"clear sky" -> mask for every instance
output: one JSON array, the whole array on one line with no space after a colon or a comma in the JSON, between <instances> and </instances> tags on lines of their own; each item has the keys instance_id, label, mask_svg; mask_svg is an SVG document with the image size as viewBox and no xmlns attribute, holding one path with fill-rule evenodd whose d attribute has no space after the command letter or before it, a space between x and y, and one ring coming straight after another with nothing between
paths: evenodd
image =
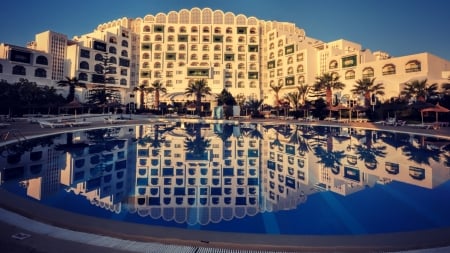
<instances>
[{"instance_id":1,"label":"clear sky","mask_svg":"<svg viewBox=\"0 0 450 253\"><path fill-rule=\"evenodd\" d=\"M167 13L173 10L190 9L194 7L217 9L269 21L271 20L292 22L305 30L307 36L327 42L342 38L361 44L363 48L373 51L382 50L393 56L400 56L424 52L429 52L450 61L450 1L444 0L286 0L121 0L75 0L71 1L63 0L2 0L1 4L0 27L0 42L23 46L28 42L34 40L34 34L49 30L65 34L70 38L93 31L99 24L125 17L136 18L151 14L155 15L160 12Z\"/></svg>"}]
</instances>

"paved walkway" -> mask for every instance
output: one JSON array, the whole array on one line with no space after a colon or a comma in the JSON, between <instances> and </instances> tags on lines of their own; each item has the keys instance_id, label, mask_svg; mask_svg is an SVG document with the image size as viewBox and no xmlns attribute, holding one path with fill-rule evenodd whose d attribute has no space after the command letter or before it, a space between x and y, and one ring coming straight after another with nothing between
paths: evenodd
<instances>
[{"instance_id":1,"label":"paved walkway","mask_svg":"<svg viewBox=\"0 0 450 253\"><path fill-rule=\"evenodd\" d=\"M362 236L277 236L222 233L203 231L190 231L175 229L117 222L83 216L43 206L36 202L26 200L4 191L0 190L0 252L20 253L31 252L49 253L58 252L76 253L83 252L109 252L113 253L132 252L228 252L342 252L383 252L400 250L417 249L409 252L450 252L450 228L417 232ZM84 127L58 128L41 128L37 125L24 121L18 120L0 131L14 133L28 137L75 130ZM420 129L404 126L400 127L386 126L370 123L354 123L350 126L413 133L416 132L433 136L450 137L450 128L432 129ZM170 119L141 116L120 124L137 124ZM289 119L286 123L313 124L322 124L340 126L349 126L348 124L329 122L313 122L307 123ZM107 126L103 121L99 120L92 123L88 128L95 128ZM9 135L5 140L0 140L0 145L15 140L19 136ZM264 119L257 122L280 124L280 120ZM247 118L238 120L246 123Z\"/></svg>"}]
</instances>

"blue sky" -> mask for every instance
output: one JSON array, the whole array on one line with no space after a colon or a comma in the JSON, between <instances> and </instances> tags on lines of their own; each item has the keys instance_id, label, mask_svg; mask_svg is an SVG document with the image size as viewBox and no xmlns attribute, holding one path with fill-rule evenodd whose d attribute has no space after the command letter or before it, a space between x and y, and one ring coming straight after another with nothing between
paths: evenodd
<instances>
[{"instance_id":1,"label":"blue sky","mask_svg":"<svg viewBox=\"0 0 450 253\"><path fill-rule=\"evenodd\" d=\"M450 1L442 0L280 0L125 0L79 0L75 1L57 0L41 0L37 1L23 0L2 0L2 8L0 32L0 42L24 46L28 42L34 40L34 35L43 31L51 30L65 34L71 38L75 35L80 35L93 31L99 24L124 17L143 17L148 14L167 13L172 10L190 9L194 7L217 9L260 19L292 22L306 31L307 36L328 42L341 38L356 42L373 51L382 50L387 52L393 56L399 56L424 52L429 52L450 61Z\"/></svg>"}]
</instances>

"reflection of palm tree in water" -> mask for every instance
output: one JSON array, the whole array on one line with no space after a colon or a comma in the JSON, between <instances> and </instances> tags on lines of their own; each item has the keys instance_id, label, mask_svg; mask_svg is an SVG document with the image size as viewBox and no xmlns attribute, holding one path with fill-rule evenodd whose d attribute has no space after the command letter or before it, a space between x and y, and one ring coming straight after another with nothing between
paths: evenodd
<instances>
[{"instance_id":1,"label":"reflection of palm tree in water","mask_svg":"<svg viewBox=\"0 0 450 253\"><path fill-rule=\"evenodd\" d=\"M439 149L431 149L426 145L425 136L418 136L419 140L419 145L417 146L413 145L412 143L409 145L403 147L402 150L406 158L407 156L409 161L413 161L419 164L423 164L430 165L430 160L432 160L436 162L440 162L441 156L444 151Z\"/></svg>"},{"instance_id":2,"label":"reflection of palm tree in water","mask_svg":"<svg viewBox=\"0 0 450 253\"><path fill-rule=\"evenodd\" d=\"M184 146L186 150L191 156L193 160L203 160L205 159L206 151L210 146L210 140L208 139L204 139L206 138L201 135L201 124L195 124L194 123L193 128L195 135L194 137L186 137L184 142Z\"/></svg>"},{"instance_id":3,"label":"reflection of palm tree in water","mask_svg":"<svg viewBox=\"0 0 450 253\"><path fill-rule=\"evenodd\" d=\"M373 147L372 140L372 131L370 130L365 130L365 144L356 144L354 145L355 151L356 149L355 154L356 154L358 159L364 162L369 169L375 169L378 163L377 161L377 157L385 157L387 153L386 152L387 147L383 146Z\"/></svg>"}]
</instances>

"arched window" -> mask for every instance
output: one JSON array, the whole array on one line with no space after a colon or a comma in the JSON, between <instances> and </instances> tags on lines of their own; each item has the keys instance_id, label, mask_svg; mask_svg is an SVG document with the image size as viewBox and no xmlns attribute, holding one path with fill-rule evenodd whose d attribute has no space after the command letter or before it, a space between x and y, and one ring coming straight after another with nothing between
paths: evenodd
<instances>
[{"instance_id":1,"label":"arched window","mask_svg":"<svg viewBox=\"0 0 450 253\"><path fill-rule=\"evenodd\" d=\"M221 49L220 45L215 45L214 47L214 51L221 51Z\"/></svg>"},{"instance_id":2,"label":"arched window","mask_svg":"<svg viewBox=\"0 0 450 253\"><path fill-rule=\"evenodd\" d=\"M305 82L305 77L303 76L299 76L298 79L298 84L304 84Z\"/></svg>"},{"instance_id":3,"label":"arched window","mask_svg":"<svg viewBox=\"0 0 450 253\"><path fill-rule=\"evenodd\" d=\"M329 64L329 69L334 69L338 68L338 62L336 60L332 60Z\"/></svg>"},{"instance_id":4,"label":"arched window","mask_svg":"<svg viewBox=\"0 0 450 253\"><path fill-rule=\"evenodd\" d=\"M180 33L186 33L187 29L186 31L186 27L183 26L179 28Z\"/></svg>"},{"instance_id":5,"label":"arched window","mask_svg":"<svg viewBox=\"0 0 450 253\"><path fill-rule=\"evenodd\" d=\"M282 58L281 60L280 58L277 62L277 67L284 65L283 64Z\"/></svg>"},{"instance_id":6,"label":"arched window","mask_svg":"<svg viewBox=\"0 0 450 253\"><path fill-rule=\"evenodd\" d=\"M413 61L410 61L406 64L405 69L406 73L413 72L417 72L421 71L421 64L420 62L416 60L411 60Z\"/></svg>"},{"instance_id":7,"label":"arched window","mask_svg":"<svg viewBox=\"0 0 450 253\"><path fill-rule=\"evenodd\" d=\"M81 61L83 62L80 62L79 68L82 69L90 70L89 69L89 63L85 61Z\"/></svg>"},{"instance_id":8,"label":"arched window","mask_svg":"<svg viewBox=\"0 0 450 253\"><path fill-rule=\"evenodd\" d=\"M281 50L278 50L278 56L283 56L283 49L279 49Z\"/></svg>"},{"instance_id":9,"label":"arched window","mask_svg":"<svg viewBox=\"0 0 450 253\"><path fill-rule=\"evenodd\" d=\"M128 57L128 52L126 50L122 50L121 52L121 56L126 57Z\"/></svg>"},{"instance_id":10,"label":"arched window","mask_svg":"<svg viewBox=\"0 0 450 253\"><path fill-rule=\"evenodd\" d=\"M109 63L113 64L117 64L117 59L114 57L110 57L109 59Z\"/></svg>"},{"instance_id":11,"label":"arched window","mask_svg":"<svg viewBox=\"0 0 450 253\"><path fill-rule=\"evenodd\" d=\"M244 72L239 72L238 74L238 78L241 79L245 78L245 76Z\"/></svg>"},{"instance_id":12,"label":"arched window","mask_svg":"<svg viewBox=\"0 0 450 253\"><path fill-rule=\"evenodd\" d=\"M367 67L363 69L362 77L363 79L368 78L374 77L374 71L372 67Z\"/></svg>"},{"instance_id":13,"label":"arched window","mask_svg":"<svg viewBox=\"0 0 450 253\"><path fill-rule=\"evenodd\" d=\"M284 43L282 39L281 38L278 42L278 47L284 46L283 45Z\"/></svg>"},{"instance_id":14,"label":"arched window","mask_svg":"<svg viewBox=\"0 0 450 253\"><path fill-rule=\"evenodd\" d=\"M353 70L350 70L346 71L345 75L345 79L348 80L355 79L355 71Z\"/></svg>"},{"instance_id":15,"label":"arched window","mask_svg":"<svg viewBox=\"0 0 450 253\"><path fill-rule=\"evenodd\" d=\"M345 72L345 80L355 79L355 71L353 70L347 70L349 71Z\"/></svg>"},{"instance_id":16,"label":"arched window","mask_svg":"<svg viewBox=\"0 0 450 253\"><path fill-rule=\"evenodd\" d=\"M25 67L18 65L17 65L13 67L12 72L13 75L26 75L26 71Z\"/></svg>"},{"instance_id":17,"label":"arched window","mask_svg":"<svg viewBox=\"0 0 450 253\"><path fill-rule=\"evenodd\" d=\"M298 65L297 69L297 73L301 73L305 70L304 69L303 65Z\"/></svg>"},{"instance_id":18,"label":"arched window","mask_svg":"<svg viewBox=\"0 0 450 253\"><path fill-rule=\"evenodd\" d=\"M292 75L293 73L294 72L292 67L289 67L288 70L288 75Z\"/></svg>"},{"instance_id":19,"label":"arched window","mask_svg":"<svg viewBox=\"0 0 450 253\"><path fill-rule=\"evenodd\" d=\"M288 59L288 64L292 64L293 63L293 59L294 58L290 57Z\"/></svg>"},{"instance_id":20,"label":"arched window","mask_svg":"<svg viewBox=\"0 0 450 253\"><path fill-rule=\"evenodd\" d=\"M127 85L127 80L125 78L121 78L123 79L120 79L120 85Z\"/></svg>"},{"instance_id":21,"label":"arched window","mask_svg":"<svg viewBox=\"0 0 450 253\"><path fill-rule=\"evenodd\" d=\"M269 59L273 59L274 57L274 53L272 51L269 56Z\"/></svg>"},{"instance_id":22,"label":"arched window","mask_svg":"<svg viewBox=\"0 0 450 253\"><path fill-rule=\"evenodd\" d=\"M41 68L37 68L35 71L35 77L40 77L44 78L48 76L47 75L46 70Z\"/></svg>"},{"instance_id":23,"label":"arched window","mask_svg":"<svg viewBox=\"0 0 450 253\"><path fill-rule=\"evenodd\" d=\"M150 41L150 36L149 35L145 35L143 38L143 41Z\"/></svg>"},{"instance_id":24,"label":"arched window","mask_svg":"<svg viewBox=\"0 0 450 253\"><path fill-rule=\"evenodd\" d=\"M117 40L116 37L110 37L109 40L110 43L117 44Z\"/></svg>"},{"instance_id":25,"label":"arched window","mask_svg":"<svg viewBox=\"0 0 450 253\"><path fill-rule=\"evenodd\" d=\"M396 73L396 69L395 65L391 64L387 64L383 66L382 71L382 75L391 75Z\"/></svg>"},{"instance_id":26,"label":"arched window","mask_svg":"<svg viewBox=\"0 0 450 253\"><path fill-rule=\"evenodd\" d=\"M226 65L226 69L232 69L232 64L231 63L227 63Z\"/></svg>"},{"instance_id":27,"label":"arched window","mask_svg":"<svg viewBox=\"0 0 450 253\"><path fill-rule=\"evenodd\" d=\"M143 32L150 32L151 30L150 31L150 26L147 26L147 25L143 27Z\"/></svg>"},{"instance_id":28,"label":"arched window","mask_svg":"<svg viewBox=\"0 0 450 253\"><path fill-rule=\"evenodd\" d=\"M160 62L156 62L154 65L154 68L161 68L161 63Z\"/></svg>"},{"instance_id":29,"label":"arched window","mask_svg":"<svg viewBox=\"0 0 450 253\"><path fill-rule=\"evenodd\" d=\"M103 56L100 54L96 54L95 56L95 60L98 61L103 61Z\"/></svg>"},{"instance_id":30,"label":"arched window","mask_svg":"<svg viewBox=\"0 0 450 253\"><path fill-rule=\"evenodd\" d=\"M270 42L269 49L274 49L274 43L272 42L271 44Z\"/></svg>"},{"instance_id":31,"label":"arched window","mask_svg":"<svg viewBox=\"0 0 450 253\"><path fill-rule=\"evenodd\" d=\"M155 37L155 41L162 41L162 36L160 35L156 35Z\"/></svg>"},{"instance_id":32,"label":"arched window","mask_svg":"<svg viewBox=\"0 0 450 253\"><path fill-rule=\"evenodd\" d=\"M86 73L79 73L78 78L78 80L87 81L88 79L88 77Z\"/></svg>"},{"instance_id":33,"label":"arched window","mask_svg":"<svg viewBox=\"0 0 450 253\"><path fill-rule=\"evenodd\" d=\"M115 47L111 46L110 48L109 46L109 53L116 54L117 53L117 49Z\"/></svg>"},{"instance_id":34,"label":"arched window","mask_svg":"<svg viewBox=\"0 0 450 253\"><path fill-rule=\"evenodd\" d=\"M175 28L173 26L169 26L171 27L168 27L168 32L170 33L174 33L175 32Z\"/></svg>"},{"instance_id":35,"label":"arched window","mask_svg":"<svg viewBox=\"0 0 450 253\"><path fill-rule=\"evenodd\" d=\"M103 69L104 69L102 65L98 64L96 64L94 68L94 71L99 74L102 74L103 73Z\"/></svg>"},{"instance_id":36,"label":"arched window","mask_svg":"<svg viewBox=\"0 0 450 253\"><path fill-rule=\"evenodd\" d=\"M36 59L36 64L47 65L48 65L48 59L44 56L38 56Z\"/></svg>"},{"instance_id":37,"label":"arched window","mask_svg":"<svg viewBox=\"0 0 450 253\"><path fill-rule=\"evenodd\" d=\"M128 47L128 41L126 40L122 40L121 46L122 45L124 47Z\"/></svg>"},{"instance_id":38,"label":"arched window","mask_svg":"<svg viewBox=\"0 0 450 253\"><path fill-rule=\"evenodd\" d=\"M144 53L142 57L144 59L149 59L150 57L148 53Z\"/></svg>"}]
</instances>

